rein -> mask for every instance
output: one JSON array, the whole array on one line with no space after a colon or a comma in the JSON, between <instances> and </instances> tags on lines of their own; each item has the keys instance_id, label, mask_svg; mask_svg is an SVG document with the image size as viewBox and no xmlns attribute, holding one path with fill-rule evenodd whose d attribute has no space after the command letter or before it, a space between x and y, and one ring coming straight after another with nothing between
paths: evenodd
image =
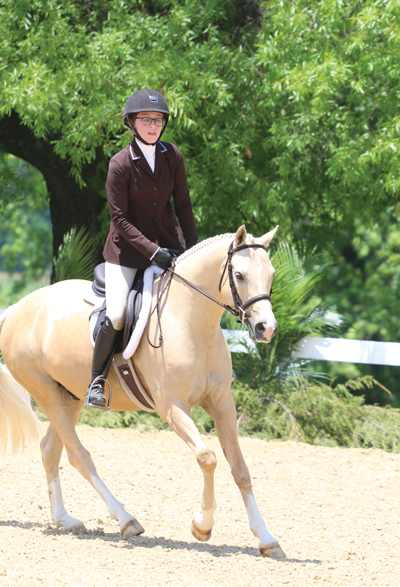
<instances>
[{"instance_id":1,"label":"rein","mask_svg":"<svg viewBox=\"0 0 400 587\"><path fill-rule=\"evenodd\" d=\"M242 301L236 288L233 276L232 257L234 253L251 248L266 248L260 244L246 244L233 248L233 240L228 248L227 259L221 277L219 284L219 291L221 291L223 278L227 268L228 272L229 283L234 303L234 308L221 302L175 272L174 267L166 269L163 275L168 271L170 273L164 287L161 290L162 278L158 287L156 304L150 315L147 325L147 339L150 345L154 348L160 348L163 340L159 310L159 306L163 296L166 291L170 286L173 276L177 277L186 284L215 303L222 307L240 320L245 325L245 320L248 316L246 310L253 304L261 300L268 299L271 303L271 294L260 294L245 302ZM153 345L149 338L149 330L150 318L153 314L157 309L157 322L160 333L159 338L159 345Z\"/></svg>"}]
</instances>

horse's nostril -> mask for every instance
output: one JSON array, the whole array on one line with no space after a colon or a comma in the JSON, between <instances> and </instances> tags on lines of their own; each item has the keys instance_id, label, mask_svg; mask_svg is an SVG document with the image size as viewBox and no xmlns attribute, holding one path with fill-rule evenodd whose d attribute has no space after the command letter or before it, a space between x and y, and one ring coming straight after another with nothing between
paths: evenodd
<instances>
[{"instance_id":1,"label":"horse's nostril","mask_svg":"<svg viewBox=\"0 0 400 587\"><path fill-rule=\"evenodd\" d=\"M267 322L260 322L256 324L255 329L255 334L257 339L260 340L266 339L270 340L277 332L278 328L278 324L276 322L274 327L270 326L269 327Z\"/></svg>"},{"instance_id":2,"label":"horse's nostril","mask_svg":"<svg viewBox=\"0 0 400 587\"><path fill-rule=\"evenodd\" d=\"M264 323L260 322L255 327L255 331L256 335L258 338L262 338L264 335L265 326Z\"/></svg>"}]
</instances>

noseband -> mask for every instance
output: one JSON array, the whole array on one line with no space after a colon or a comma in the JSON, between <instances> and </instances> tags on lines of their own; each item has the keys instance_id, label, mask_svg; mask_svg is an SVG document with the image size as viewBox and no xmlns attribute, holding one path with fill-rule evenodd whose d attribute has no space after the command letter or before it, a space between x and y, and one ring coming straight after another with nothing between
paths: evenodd
<instances>
[{"instance_id":1,"label":"noseband","mask_svg":"<svg viewBox=\"0 0 400 587\"><path fill-rule=\"evenodd\" d=\"M243 323L248 316L246 311L248 307L257 302L262 300L267 299L271 302L271 294L261 294L256 296L245 302L242 301L237 290L233 276L232 257L234 253L251 248L266 248L260 244L246 244L233 248L233 240L228 250L226 262L221 277L219 284L219 291L221 291L222 284L226 269L228 268L228 275L230 288L234 303L234 309L227 305L227 309L234 315L237 316L242 323Z\"/></svg>"}]
</instances>

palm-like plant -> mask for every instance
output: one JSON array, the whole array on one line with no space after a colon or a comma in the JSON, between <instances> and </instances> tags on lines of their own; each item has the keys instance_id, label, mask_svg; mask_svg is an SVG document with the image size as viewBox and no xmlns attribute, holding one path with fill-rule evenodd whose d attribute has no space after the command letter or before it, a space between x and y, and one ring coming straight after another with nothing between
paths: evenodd
<instances>
[{"instance_id":1,"label":"palm-like plant","mask_svg":"<svg viewBox=\"0 0 400 587\"><path fill-rule=\"evenodd\" d=\"M321 336L337 332L341 320L318 298L314 294L316 286L323 276L330 263L329 258L323 254L310 253L306 255L297 251L294 247L286 243L281 243L271 257L276 273L273 285L273 310L279 326L277 334L268 345L257 345L256 350L245 357L235 358L235 367L239 375L243 374L253 389L265 389L273 384L291 377L303 377L307 378L321 376L306 369L309 361L292 359L292 355L300 340L307 336ZM224 316L224 326L232 327L232 321Z\"/></svg>"},{"instance_id":2,"label":"palm-like plant","mask_svg":"<svg viewBox=\"0 0 400 587\"><path fill-rule=\"evenodd\" d=\"M95 264L95 251L92 243L84 228L82 228L78 231L74 228L64 236L63 243L59 248L58 257L53 259L54 267L54 282L70 279L87 279L89 280L93 278L93 271Z\"/></svg>"},{"instance_id":3,"label":"palm-like plant","mask_svg":"<svg viewBox=\"0 0 400 587\"><path fill-rule=\"evenodd\" d=\"M379 383L368 377L334 386L325 383L309 381L322 376L307 369L309 361L293 359L293 353L302 337L338 333L341 320L313 293L330 262L328 256L313 253L304 255L288 244L281 244L271 258L277 273L273 285L273 310L279 325L278 333L268 345L259 344L250 354L233 357L234 367L239 376L233 390L239 414L239 420L248 433L259 433L268 438L292 438L309 442L318 442L348 446L372 446L396 451L400 451L400 411L364 405L364 397L354 397L353 392L358 393ZM232 327L232 322L225 318L225 326Z\"/></svg>"}]
</instances>

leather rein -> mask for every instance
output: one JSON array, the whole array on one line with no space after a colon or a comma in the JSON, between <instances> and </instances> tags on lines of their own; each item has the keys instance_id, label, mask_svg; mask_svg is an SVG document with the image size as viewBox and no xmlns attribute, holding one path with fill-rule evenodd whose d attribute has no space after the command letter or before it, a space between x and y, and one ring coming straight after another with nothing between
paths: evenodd
<instances>
[{"instance_id":1,"label":"leather rein","mask_svg":"<svg viewBox=\"0 0 400 587\"><path fill-rule=\"evenodd\" d=\"M234 304L234 308L221 302L209 294L208 294L175 272L174 267L166 269L163 275L168 271L170 274L164 287L161 289L162 278L160 280L158 288L156 304L152 311L147 324L147 339L150 345L154 348L160 348L162 344L162 332L159 311L159 305L165 292L169 287L174 275L186 284L215 303L222 307L240 320L245 325L245 320L248 316L246 310L253 304L259 301L267 299L271 302L271 294L260 294L245 302L242 301L236 287L233 276L232 257L234 253L251 248L259 248L266 249L262 244L246 244L233 248L233 240L228 248L227 259L221 277L219 284L219 292L221 290L223 279L226 271L228 268L228 274L229 284ZM149 330L150 318L157 308L157 320L160 333L159 338L159 346L153 345L149 339Z\"/></svg>"}]
</instances>

